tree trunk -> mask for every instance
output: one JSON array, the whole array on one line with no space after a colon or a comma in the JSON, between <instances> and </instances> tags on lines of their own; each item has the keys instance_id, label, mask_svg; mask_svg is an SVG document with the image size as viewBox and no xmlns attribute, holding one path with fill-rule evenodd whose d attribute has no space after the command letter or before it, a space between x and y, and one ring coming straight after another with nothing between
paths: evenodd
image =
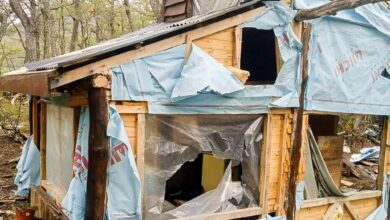
<instances>
[{"instance_id":1,"label":"tree trunk","mask_svg":"<svg viewBox=\"0 0 390 220\"><path fill-rule=\"evenodd\" d=\"M78 41L78 32L79 26L80 20L79 22L80 16L80 0L75 0L74 2L74 6L76 13L76 14L73 18L73 22L71 38L70 43L69 51L71 52L75 50L77 41Z\"/></svg>"},{"instance_id":2,"label":"tree trunk","mask_svg":"<svg viewBox=\"0 0 390 220\"><path fill-rule=\"evenodd\" d=\"M130 31L134 31L133 23L131 14L129 0L124 0L125 12L127 17L129 29Z\"/></svg>"},{"instance_id":3,"label":"tree trunk","mask_svg":"<svg viewBox=\"0 0 390 220\"><path fill-rule=\"evenodd\" d=\"M150 0L150 5L153 11L157 22L161 22L163 21L162 6L163 8L162 1L160 0Z\"/></svg>"},{"instance_id":4,"label":"tree trunk","mask_svg":"<svg viewBox=\"0 0 390 220\"><path fill-rule=\"evenodd\" d=\"M35 15L35 2L31 1L30 10L30 18L28 15L24 10L22 4L23 2L16 0L9 0L10 5L12 10L19 19L20 20L22 25L25 30L25 63L31 62L36 60L37 58L37 46L36 37L37 33Z\"/></svg>"}]
</instances>

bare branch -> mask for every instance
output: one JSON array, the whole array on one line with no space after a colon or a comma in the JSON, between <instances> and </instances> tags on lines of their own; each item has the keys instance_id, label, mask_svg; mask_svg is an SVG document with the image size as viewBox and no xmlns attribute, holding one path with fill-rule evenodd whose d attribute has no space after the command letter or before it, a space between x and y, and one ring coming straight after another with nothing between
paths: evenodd
<instances>
[{"instance_id":1,"label":"bare branch","mask_svg":"<svg viewBox=\"0 0 390 220\"><path fill-rule=\"evenodd\" d=\"M384 2L384 0L336 0L315 8L299 10L295 17L295 20L298 21L308 20L318 18L324 16L330 15L334 15L339 11L356 8L360 6L373 3Z\"/></svg>"}]
</instances>

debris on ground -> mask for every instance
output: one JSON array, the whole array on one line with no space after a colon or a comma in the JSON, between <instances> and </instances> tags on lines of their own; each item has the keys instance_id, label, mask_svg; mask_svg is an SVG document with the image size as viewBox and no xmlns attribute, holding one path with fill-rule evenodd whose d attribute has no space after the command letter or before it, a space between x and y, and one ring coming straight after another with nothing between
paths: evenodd
<instances>
[{"instance_id":1,"label":"debris on ground","mask_svg":"<svg viewBox=\"0 0 390 220\"><path fill-rule=\"evenodd\" d=\"M1 148L0 155L0 161L2 162L0 165L0 171L1 175L0 180L0 219L3 218L4 220L9 219L15 219L15 207L28 206L29 204L28 199L15 196L15 192L17 189L16 185L14 185L14 180L16 173L16 166L20 156L22 149L21 144L15 141L9 137L8 133L1 129L0 130L0 144Z\"/></svg>"}]
</instances>

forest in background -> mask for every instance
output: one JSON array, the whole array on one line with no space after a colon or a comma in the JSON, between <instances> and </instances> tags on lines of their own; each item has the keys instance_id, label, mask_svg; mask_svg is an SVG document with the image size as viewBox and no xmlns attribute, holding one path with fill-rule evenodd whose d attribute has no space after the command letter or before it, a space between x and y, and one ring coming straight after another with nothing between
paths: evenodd
<instances>
[{"instance_id":1,"label":"forest in background","mask_svg":"<svg viewBox=\"0 0 390 220\"><path fill-rule=\"evenodd\" d=\"M22 67L24 63L45 59L88 47L95 44L139 29L156 22L160 18L162 4L161 0L0 0L0 75L5 73Z\"/></svg>"}]
</instances>

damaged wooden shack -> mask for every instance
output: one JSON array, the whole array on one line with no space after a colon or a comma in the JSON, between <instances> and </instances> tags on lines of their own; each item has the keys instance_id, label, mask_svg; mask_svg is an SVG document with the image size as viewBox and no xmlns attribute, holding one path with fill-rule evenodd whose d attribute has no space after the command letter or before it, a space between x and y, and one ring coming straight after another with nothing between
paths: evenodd
<instances>
[{"instance_id":1,"label":"damaged wooden shack","mask_svg":"<svg viewBox=\"0 0 390 220\"><path fill-rule=\"evenodd\" d=\"M80 212L88 219L102 219L106 215L110 218L126 217L149 219L234 219L248 217L285 216L287 211L293 209L295 219L328 219L337 213L344 219L364 219L382 205L384 177L387 171L389 138L388 119L383 126L378 176L376 189L335 196L334 190L329 193L321 193L325 186L341 184L343 138L337 135L338 114L361 113L353 110L341 111L300 104L303 117L299 117L300 80L306 71L304 66L307 62L311 30L306 23L294 21L288 4L266 5L259 1L251 1L234 7L191 17L185 11L169 10L178 3L166 5L166 21L88 48L46 60L28 64L22 69L0 77L0 90L32 95L31 113L33 141L40 151L40 185L31 189L31 204L38 207L37 217L44 219L74 219L75 213ZM136 162L134 182L139 178L140 186L127 197L127 189L118 187L122 178L114 179L115 175L127 176L134 170L117 174L111 169L127 157ZM72 181L87 169L84 188L85 207L78 207L77 200L70 200L71 208L64 203L65 198L84 191L74 191ZM124 129L128 140L113 146L110 125L116 130ZM298 154L294 154L293 144L295 139L301 139ZM312 185L316 182L326 182L333 177L333 184ZM111 122L116 112L120 115L120 123ZM87 138L82 133L85 120L88 126ZM132 213L121 207L135 205ZM307 192L308 185L320 192ZM296 132L298 123L302 125L300 135ZM291 190L295 196L291 201ZM178 4L187 4L186 0Z\"/></svg>"}]
</instances>

